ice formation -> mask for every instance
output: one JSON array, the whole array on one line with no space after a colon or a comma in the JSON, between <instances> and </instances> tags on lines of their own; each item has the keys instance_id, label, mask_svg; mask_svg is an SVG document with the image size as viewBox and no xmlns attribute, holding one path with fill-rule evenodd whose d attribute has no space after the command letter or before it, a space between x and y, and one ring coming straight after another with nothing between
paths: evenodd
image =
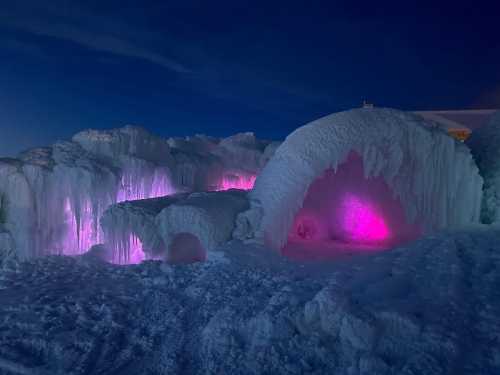
<instances>
[{"instance_id":1,"label":"ice formation","mask_svg":"<svg viewBox=\"0 0 500 375\"><path fill-rule=\"evenodd\" d=\"M467 145L471 148L472 153L477 163L482 176L484 179L484 193L482 205L481 218L483 222L488 223L500 221L500 126L500 110L491 118L487 124L474 131L471 136L467 141Z\"/></svg>"},{"instance_id":2,"label":"ice formation","mask_svg":"<svg viewBox=\"0 0 500 375\"><path fill-rule=\"evenodd\" d=\"M288 237L292 241L297 239L320 240L326 241L330 239L343 242L363 244L378 244L386 246L392 245L419 237L422 231L418 223L412 224L407 222L405 213L400 201L395 199L391 190L381 176L365 178L362 158L357 153L351 152L344 163L339 165L336 171L328 169L310 185L303 202L302 207L296 215Z\"/></svg>"},{"instance_id":3,"label":"ice formation","mask_svg":"<svg viewBox=\"0 0 500 375\"><path fill-rule=\"evenodd\" d=\"M413 233L412 224L421 225L424 234L444 228L455 228L471 223L478 222L482 192L482 179L467 147L453 139L419 116L390 109L356 109L327 116L300 128L287 137L258 177L250 196L252 206L250 210L239 215L237 228L234 234L238 238L266 242L271 248L280 249L287 243L290 230L305 201L310 186L328 170L337 171L353 152L361 157L364 177L370 187L370 180L379 180L390 188L393 195L366 205L360 197L346 199L357 208L351 207L351 213L343 219L349 221L354 209L366 213L366 208L381 203L380 208L393 204L395 212L400 201L404 214L404 220L409 227L409 235ZM371 207L368 219L372 221L370 228L375 224L382 233L386 230ZM335 191L335 186L349 194L349 187L355 193L358 185L337 184L330 189ZM393 219L398 217L398 212L393 213ZM386 202L390 197L394 202ZM389 224L387 230L393 230ZM331 203L326 201L325 206Z\"/></svg>"},{"instance_id":4,"label":"ice formation","mask_svg":"<svg viewBox=\"0 0 500 375\"><path fill-rule=\"evenodd\" d=\"M130 243L130 236L135 236L140 240L142 252L146 258L161 258L173 262L184 262L204 259L205 253L230 240L235 226L236 216L249 207L245 192L240 190L228 190L219 192L205 192L186 194L179 194L163 198L142 200L117 204L110 207L102 216L101 223L104 233L104 241L107 247L112 249L112 259L119 263L124 263L135 249Z\"/></svg>"},{"instance_id":5,"label":"ice formation","mask_svg":"<svg viewBox=\"0 0 500 375\"><path fill-rule=\"evenodd\" d=\"M92 246L103 241L103 234L99 224L99 219L107 208L117 202L159 197L181 192L221 190L233 187L250 188L254 179L277 147L275 142L257 140L251 132L220 140L203 136L165 139L152 135L140 127L127 126L119 129L105 130L86 130L77 134L68 142L59 142L49 147L28 150L15 159L0 158L0 233L9 233L17 254L22 258L47 254L81 255ZM141 247L135 239L128 238L129 248ZM125 258L117 258L116 262L123 262Z\"/></svg>"}]
</instances>

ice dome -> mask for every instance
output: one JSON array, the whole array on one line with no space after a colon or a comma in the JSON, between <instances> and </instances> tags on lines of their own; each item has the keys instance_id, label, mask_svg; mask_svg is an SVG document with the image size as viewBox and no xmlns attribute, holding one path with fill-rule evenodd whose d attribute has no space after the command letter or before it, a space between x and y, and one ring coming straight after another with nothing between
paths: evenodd
<instances>
[{"instance_id":1,"label":"ice dome","mask_svg":"<svg viewBox=\"0 0 500 375\"><path fill-rule=\"evenodd\" d=\"M282 249L291 239L308 240L338 240L348 243L400 243L443 228L455 228L479 221L483 181L468 148L439 129L432 123L416 115L391 109L363 108L333 114L309 123L290 134L257 178L254 189L250 193L251 209L239 215L234 237L265 243L275 249Z\"/></svg>"}]
</instances>

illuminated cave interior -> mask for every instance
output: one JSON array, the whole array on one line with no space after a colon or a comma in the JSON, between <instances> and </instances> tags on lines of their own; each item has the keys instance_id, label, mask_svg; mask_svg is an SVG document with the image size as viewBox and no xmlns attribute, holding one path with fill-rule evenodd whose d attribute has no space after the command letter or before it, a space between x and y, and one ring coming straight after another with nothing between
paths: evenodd
<instances>
[{"instance_id":1,"label":"illuminated cave interior","mask_svg":"<svg viewBox=\"0 0 500 375\"><path fill-rule=\"evenodd\" d=\"M285 255L294 258L313 258L334 257L347 253L383 250L417 238L421 235L422 231L419 223L409 223L399 199L393 196L391 189L382 177L365 178L363 172L363 160L357 153L351 152L346 161L339 166L336 171L328 169L310 185L302 207L296 215L285 246L281 251Z\"/></svg>"},{"instance_id":2,"label":"illuminated cave interior","mask_svg":"<svg viewBox=\"0 0 500 375\"><path fill-rule=\"evenodd\" d=\"M198 237L190 233L182 232L184 233L178 233L171 241L166 261L172 264L184 264L197 262L206 260L206 251Z\"/></svg>"}]
</instances>

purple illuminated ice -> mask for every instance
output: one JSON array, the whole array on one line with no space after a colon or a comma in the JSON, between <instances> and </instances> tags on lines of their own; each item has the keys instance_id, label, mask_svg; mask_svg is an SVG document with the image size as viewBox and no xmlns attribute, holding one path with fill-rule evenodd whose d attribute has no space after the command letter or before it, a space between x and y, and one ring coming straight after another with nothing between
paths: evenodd
<instances>
[{"instance_id":1,"label":"purple illuminated ice","mask_svg":"<svg viewBox=\"0 0 500 375\"><path fill-rule=\"evenodd\" d=\"M222 191L232 189L250 190L253 188L256 178L255 174L242 173L238 173L234 172L236 173L225 174L222 179L219 186L218 191Z\"/></svg>"},{"instance_id":2,"label":"purple illuminated ice","mask_svg":"<svg viewBox=\"0 0 500 375\"><path fill-rule=\"evenodd\" d=\"M111 259L108 260L112 263L122 265L129 264L138 264L146 259L142 243L138 237L134 234L130 232L127 243L117 243L112 250Z\"/></svg>"},{"instance_id":3,"label":"purple illuminated ice","mask_svg":"<svg viewBox=\"0 0 500 375\"><path fill-rule=\"evenodd\" d=\"M152 176L141 176L134 173L127 172L122 175L117 195L117 202L129 201L143 199L153 198L170 195L176 191L172 186L170 179L166 171L160 169L156 169Z\"/></svg>"},{"instance_id":4,"label":"purple illuminated ice","mask_svg":"<svg viewBox=\"0 0 500 375\"><path fill-rule=\"evenodd\" d=\"M89 248L98 243L102 238L102 233L95 220L96 216L94 216L92 205L89 199L84 200L80 205L78 216L74 206L69 198L64 198L64 225L63 232L59 246L59 252L66 255L77 255L86 252Z\"/></svg>"},{"instance_id":5,"label":"purple illuminated ice","mask_svg":"<svg viewBox=\"0 0 500 375\"><path fill-rule=\"evenodd\" d=\"M345 232L347 240L358 242L378 242L385 241L391 237L391 234L384 219L372 204L359 198L352 194L346 194L342 204L343 229Z\"/></svg>"}]
</instances>

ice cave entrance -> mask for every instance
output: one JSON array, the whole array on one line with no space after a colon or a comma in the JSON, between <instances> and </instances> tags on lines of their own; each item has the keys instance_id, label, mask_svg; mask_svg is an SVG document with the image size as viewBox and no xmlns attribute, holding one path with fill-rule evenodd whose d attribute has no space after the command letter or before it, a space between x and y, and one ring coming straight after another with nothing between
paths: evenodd
<instances>
[{"instance_id":1,"label":"ice cave entrance","mask_svg":"<svg viewBox=\"0 0 500 375\"><path fill-rule=\"evenodd\" d=\"M347 254L381 251L418 238L422 233L421 224L408 222L403 206L382 177L365 178L362 159L359 154L351 151L346 161L335 170L329 168L310 185L302 207L296 215L285 246L281 252L286 256L298 259L310 259L333 258Z\"/></svg>"},{"instance_id":2,"label":"ice cave entrance","mask_svg":"<svg viewBox=\"0 0 500 375\"><path fill-rule=\"evenodd\" d=\"M206 251L198 237L190 233L183 232L175 235L170 244L168 254L166 261L172 264L184 264L197 262L206 260Z\"/></svg>"}]
</instances>

